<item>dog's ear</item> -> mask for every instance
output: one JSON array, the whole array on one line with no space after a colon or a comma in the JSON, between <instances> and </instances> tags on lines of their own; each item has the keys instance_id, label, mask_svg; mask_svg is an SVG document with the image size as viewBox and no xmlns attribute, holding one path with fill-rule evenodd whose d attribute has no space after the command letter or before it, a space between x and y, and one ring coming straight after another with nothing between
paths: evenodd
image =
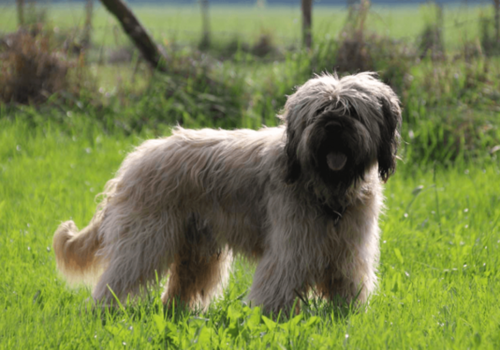
<instances>
[{"instance_id":1,"label":"dog's ear","mask_svg":"<svg viewBox=\"0 0 500 350\"><path fill-rule=\"evenodd\" d=\"M401 124L401 109L396 95L391 91L389 95L379 99L382 107L383 123L380 128L380 135L381 139L378 151L378 163L380 176L385 183L392 174L393 174L396 168L397 148L398 150L400 136L399 133L399 128Z\"/></svg>"},{"instance_id":2,"label":"dog's ear","mask_svg":"<svg viewBox=\"0 0 500 350\"><path fill-rule=\"evenodd\" d=\"M292 184L296 182L299 178L301 173L301 168L299 159L297 154L300 138L297 134L295 128L289 125L288 124L286 132L287 138L285 148L286 157L287 157L286 163L286 167L285 182L288 184Z\"/></svg>"}]
</instances>

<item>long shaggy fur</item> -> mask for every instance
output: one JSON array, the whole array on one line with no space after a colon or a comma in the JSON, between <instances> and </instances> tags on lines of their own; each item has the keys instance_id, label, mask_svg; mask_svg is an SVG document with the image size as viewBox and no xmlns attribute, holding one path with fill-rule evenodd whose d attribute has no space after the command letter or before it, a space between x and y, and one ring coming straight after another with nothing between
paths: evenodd
<instances>
[{"instance_id":1,"label":"long shaggy fur","mask_svg":"<svg viewBox=\"0 0 500 350\"><path fill-rule=\"evenodd\" d=\"M308 81L289 97L282 116L283 125L259 130L188 130L177 127L170 137L146 141L126 157L115 177L106 186L104 199L90 225L79 233L72 221L61 224L54 237L54 248L59 269L72 280L98 275L99 279L93 290L93 299L104 302L112 302L112 291L123 300L129 293L136 294L159 275L171 273L162 299L165 304L177 297L189 305L201 304L206 306L210 298L218 294L227 279L233 253L240 254L258 262L249 297L254 305L261 305L268 311L290 308L297 296L313 288L322 296L331 300L340 296L349 302L365 302L376 285L379 234L378 219L383 205L382 184L394 171L401 119L399 101L392 90L368 72L339 79L330 75L322 75Z\"/></svg>"}]
</instances>

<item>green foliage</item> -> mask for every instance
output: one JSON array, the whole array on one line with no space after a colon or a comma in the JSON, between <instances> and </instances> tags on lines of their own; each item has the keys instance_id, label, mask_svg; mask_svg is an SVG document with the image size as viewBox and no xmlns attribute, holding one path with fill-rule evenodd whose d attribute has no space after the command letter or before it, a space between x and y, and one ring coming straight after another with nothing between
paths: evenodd
<instances>
[{"instance_id":1,"label":"green foliage","mask_svg":"<svg viewBox=\"0 0 500 350\"><path fill-rule=\"evenodd\" d=\"M486 59L475 61L471 63L459 63L438 65L425 62L418 69L414 68L407 78L411 80L407 90L402 96L404 109L403 138L412 146L407 148L406 158L410 161L417 161L423 163L428 163L434 161L447 162L465 157L474 158L487 156L490 151L499 143L500 135L498 119L500 100L500 92L498 63Z\"/></svg>"},{"instance_id":2,"label":"green foliage","mask_svg":"<svg viewBox=\"0 0 500 350\"><path fill-rule=\"evenodd\" d=\"M495 33L495 21L493 16L488 16L481 13L480 22L480 39L481 45L486 55L494 56L495 55L500 55L500 42L497 41Z\"/></svg>"},{"instance_id":3,"label":"green foliage","mask_svg":"<svg viewBox=\"0 0 500 350\"><path fill-rule=\"evenodd\" d=\"M299 6L270 6L261 8L240 6L210 6L210 25L212 32L212 45L222 41L229 41L235 36L242 42L253 43L257 42L257 37L263 33L272 32L277 44L285 46L296 45L301 39L301 15ZM169 45L173 43L190 43L193 47L199 43L202 31L200 8L189 6L169 6L162 3L157 5L151 4L133 7L134 12L159 43ZM372 6L373 11L367 18L367 27L376 32L398 39L404 38L414 40L420 35L426 23L425 18L426 14L411 6ZM446 50L460 48L464 38L476 38L479 34L478 20L480 13L493 13L490 2L481 3L469 1L467 6L446 6L443 27L447 29L443 33ZM328 37L335 37L343 27L349 11L344 7L313 6L313 35L315 40L322 40ZM125 35L121 33L119 24L100 5L94 8L93 27L93 42L106 47L121 47L129 42ZM71 30L77 25L83 25L85 16L85 8L83 4L77 3L71 4L49 6L48 16L61 32ZM0 15L0 31L11 32L17 29L16 7L6 5ZM435 12L429 11L429 21L435 20Z\"/></svg>"},{"instance_id":4,"label":"green foliage","mask_svg":"<svg viewBox=\"0 0 500 350\"><path fill-rule=\"evenodd\" d=\"M48 18L48 10L46 6L41 6L37 4L33 1L34 2L28 2L24 7L24 25L28 27L35 27L46 22Z\"/></svg>"},{"instance_id":5,"label":"green foliage","mask_svg":"<svg viewBox=\"0 0 500 350\"><path fill-rule=\"evenodd\" d=\"M424 28L418 40L418 51L421 58L428 56L434 60L439 60L444 58L444 45L442 32L443 26L442 19L443 11L442 6L435 2L430 2L420 7L421 17L423 18L424 24Z\"/></svg>"},{"instance_id":6,"label":"green foliage","mask_svg":"<svg viewBox=\"0 0 500 350\"><path fill-rule=\"evenodd\" d=\"M196 53L190 55L172 59L168 63L169 71L167 75L156 74L145 93L149 98L140 98L148 104L143 112L154 115L169 114L163 120L171 124L178 122L182 124L194 120L201 124L224 126L228 128L234 128L239 125L241 118L241 110L246 95L241 77L234 75L230 77L221 77L213 72L213 63L210 58L205 57Z\"/></svg>"},{"instance_id":7,"label":"green foliage","mask_svg":"<svg viewBox=\"0 0 500 350\"><path fill-rule=\"evenodd\" d=\"M498 115L500 63L498 57L483 57L480 41L463 43L463 49L455 54L441 55L439 60L420 52L414 41L397 39L376 32L371 12L367 6L361 6L356 10L351 10L338 38L329 34L323 38L316 36L314 47L309 51L290 48L284 52L274 47L278 40L273 31L262 28L253 48L241 37L235 36L229 40L212 40L210 49L205 53L189 47L180 49L175 41L163 41L167 44L169 73L165 75L151 73L133 56L134 69L130 79L122 77L124 69L130 72L131 68L123 65L101 67L94 64L89 69L83 66L83 61L67 66L66 61L60 61L64 67L63 74L46 74L36 80L41 88L29 89L25 86L36 86L7 68L0 78L10 84L3 84L4 100L13 101L10 85L17 88L20 82L29 82L18 89L21 93L33 91L45 103L36 110L31 107L6 106L11 117L15 111L34 126L44 124L48 119L69 130L82 122L72 116L81 115L91 119L106 132L124 132L128 134L145 130L160 135L169 126L180 124L189 127L258 128L262 125L275 126L278 121L275 117L294 87L304 82L316 73L337 72L340 76L362 70L370 70L378 72L382 80L392 86L401 98L404 110L403 145L410 144L403 154L406 161L427 163L446 162L465 157L482 157L500 143ZM420 22L426 27L437 25L435 4L421 7ZM483 29L483 45L490 32L485 30L485 20L477 16L475 26ZM109 88L103 87L116 77L112 74L120 74L120 80ZM56 55L47 47L45 56L55 60ZM28 103L38 102L35 98L23 97L21 102ZM55 79L61 87L49 89ZM44 35L51 37L50 29L45 29ZM91 50L88 57L91 62L95 54ZM11 67L18 67L16 60L12 59ZM257 50L263 54L263 58L257 57ZM35 48L39 46L33 44L26 47ZM29 77L36 75L23 73Z\"/></svg>"},{"instance_id":8,"label":"green foliage","mask_svg":"<svg viewBox=\"0 0 500 350\"><path fill-rule=\"evenodd\" d=\"M61 221L71 218L81 227L88 223L95 209L94 197L117 169L125 154L144 139L152 137L151 132L126 136L119 133L105 134L102 129L80 115L73 116L84 121L68 131L51 122L34 128L14 114L12 121L4 119L0 122L0 263L3 282L0 286L0 348L171 348L175 349L244 348L253 349L312 348L435 348L471 348L494 349L500 346L498 327L500 315L496 302L500 288L500 230L500 182L491 180L500 176L500 167L495 156L473 161L457 160L453 166L424 167L417 163L400 162L397 174L389 180L386 190L387 213L381 222L382 231L378 289L366 311L339 310L326 303L310 298L299 315L263 315L260 309L247 306L246 296L251 283L253 266L242 260L236 260L229 283L222 298L212 303L208 310L192 312L177 307L172 310L163 309L160 298L161 287L151 289L146 298L121 310L93 309L84 301L91 295L88 288L69 289L57 273L51 243L53 233ZM160 277L159 284L164 285L166 281Z\"/></svg>"},{"instance_id":9,"label":"green foliage","mask_svg":"<svg viewBox=\"0 0 500 350\"><path fill-rule=\"evenodd\" d=\"M175 41L154 30L155 26L178 23L179 38L188 41L182 25L197 26L194 14L184 14L183 21L175 20L177 12L159 11L145 7L137 11L169 51L169 75L152 75L141 65L92 66L87 70L69 70L67 78L81 83L77 94L65 89L49 96L41 105L0 104L0 261L2 280L0 287L0 348L141 348L205 349L210 348L288 349L299 348L470 348L493 349L500 347L500 311L496 308L500 287L500 212L499 151L500 61L494 56L483 57L481 46L469 56L460 36L481 29L476 20L454 31L444 30L442 38L447 49L460 47L459 55L450 54L439 61L417 57L416 41L401 38L420 34L426 22L416 20L412 11L394 9L396 15L363 13L363 26L356 26L348 37L351 46L362 40L366 69L373 69L398 92L403 105L402 150L397 172L386 184L387 211L381 222L382 234L378 289L365 310L353 311L346 305L335 307L310 295L298 315L263 315L260 309L248 305L247 296L255 266L237 258L224 296L212 303L208 310L190 311L177 307L170 311L161 306L160 293L166 281L163 275L143 300L116 310L92 309L85 300L91 295L88 286L70 290L57 274L51 243L53 233L60 222L72 218L80 228L88 223L96 207L94 199L117 169L127 152L147 138L169 135L171 126L180 123L186 127L256 128L274 125L288 95L315 73L338 71L339 75L357 72L353 67L338 67L338 55L347 45L334 34L341 31L347 12L315 13L315 45L311 51L288 50L284 53L277 43L290 45L286 35L299 37L300 23L292 22L299 13L268 9L263 13L252 10L242 15L236 10L215 9L213 26L233 27L243 31L232 38L214 39L208 52L174 48ZM123 46L123 37L106 36L106 17L97 11L95 42ZM258 33L270 36L263 39L248 36L246 16L260 19ZM55 8L49 12L64 33L67 9ZM261 50L278 50L259 58L253 51L260 41ZM455 16L477 19L478 9Z\"/></svg>"}]
</instances>

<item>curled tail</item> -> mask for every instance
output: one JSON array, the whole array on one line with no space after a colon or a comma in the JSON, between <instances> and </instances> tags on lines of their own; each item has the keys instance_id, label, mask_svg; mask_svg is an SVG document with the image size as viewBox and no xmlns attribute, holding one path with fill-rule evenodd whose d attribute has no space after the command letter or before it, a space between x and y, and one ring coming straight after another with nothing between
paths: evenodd
<instances>
[{"instance_id":1,"label":"curled tail","mask_svg":"<svg viewBox=\"0 0 500 350\"><path fill-rule=\"evenodd\" d=\"M79 232L73 221L67 221L61 224L55 233L53 240L53 246L56 257L57 266L70 283L75 283L80 281L93 283L97 275L100 271L100 261L102 257L96 254L101 245L101 242L98 235L100 220L93 220L88 226Z\"/></svg>"}]
</instances>

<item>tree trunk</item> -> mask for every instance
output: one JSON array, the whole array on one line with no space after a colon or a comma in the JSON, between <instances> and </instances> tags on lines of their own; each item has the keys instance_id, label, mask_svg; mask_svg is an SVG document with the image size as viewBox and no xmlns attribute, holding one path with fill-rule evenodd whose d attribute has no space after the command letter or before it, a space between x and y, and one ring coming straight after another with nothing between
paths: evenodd
<instances>
[{"instance_id":1,"label":"tree trunk","mask_svg":"<svg viewBox=\"0 0 500 350\"><path fill-rule=\"evenodd\" d=\"M18 19L18 27L23 27L24 25L24 0L16 0L17 5Z\"/></svg>"},{"instance_id":2,"label":"tree trunk","mask_svg":"<svg viewBox=\"0 0 500 350\"><path fill-rule=\"evenodd\" d=\"M437 2L435 2L437 9L437 18L435 34L434 45L433 51L435 52L436 57L439 57L443 55L445 51L444 42L444 34L443 30L444 26L444 9L442 4Z\"/></svg>"},{"instance_id":3,"label":"tree trunk","mask_svg":"<svg viewBox=\"0 0 500 350\"><path fill-rule=\"evenodd\" d=\"M444 6L440 3L436 2L437 12L437 20L438 26L442 28L444 20L443 7Z\"/></svg>"},{"instance_id":4,"label":"tree trunk","mask_svg":"<svg viewBox=\"0 0 500 350\"><path fill-rule=\"evenodd\" d=\"M166 71L165 60L166 56L154 42L152 39L128 6L121 0L101 0L106 9L116 17L120 23L123 29L139 50L146 61L155 69L162 71Z\"/></svg>"},{"instance_id":5,"label":"tree trunk","mask_svg":"<svg viewBox=\"0 0 500 350\"><path fill-rule=\"evenodd\" d=\"M304 47L310 49L312 46L312 35L311 31L312 25L312 0L301 0L302 16L302 23L303 43Z\"/></svg>"},{"instance_id":6,"label":"tree trunk","mask_svg":"<svg viewBox=\"0 0 500 350\"><path fill-rule=\"evenodd\" d=\"M93 0L87 0L86 3L85 10L86 14L85 21L82 43L84 47L88 47L90 46L91 36L92 25L93 5Z\"/></svg>"},{"instance_id":7,"label":"tree trunk","mask_svg":"<svg viewBox=\"0 0 500 350\"><path fill-rule=\"evenodd\" d=\"M203 29L202 39L200 44L200 48L205 49L210 47L210 34L209 13L209 4L208 0L201 0L202 24L202 31Z\"/></svg>"},{"instance_id":8,"label":"tree trunk","mask_svg":"<svg viewBox=\"0 0 500 350\"><path fill-rule=\"evenodd\" d=\"M494 0L495 14L495 32L496 40L497 44L500 44L500 0Z\"/></svg>"}]
</instances>

